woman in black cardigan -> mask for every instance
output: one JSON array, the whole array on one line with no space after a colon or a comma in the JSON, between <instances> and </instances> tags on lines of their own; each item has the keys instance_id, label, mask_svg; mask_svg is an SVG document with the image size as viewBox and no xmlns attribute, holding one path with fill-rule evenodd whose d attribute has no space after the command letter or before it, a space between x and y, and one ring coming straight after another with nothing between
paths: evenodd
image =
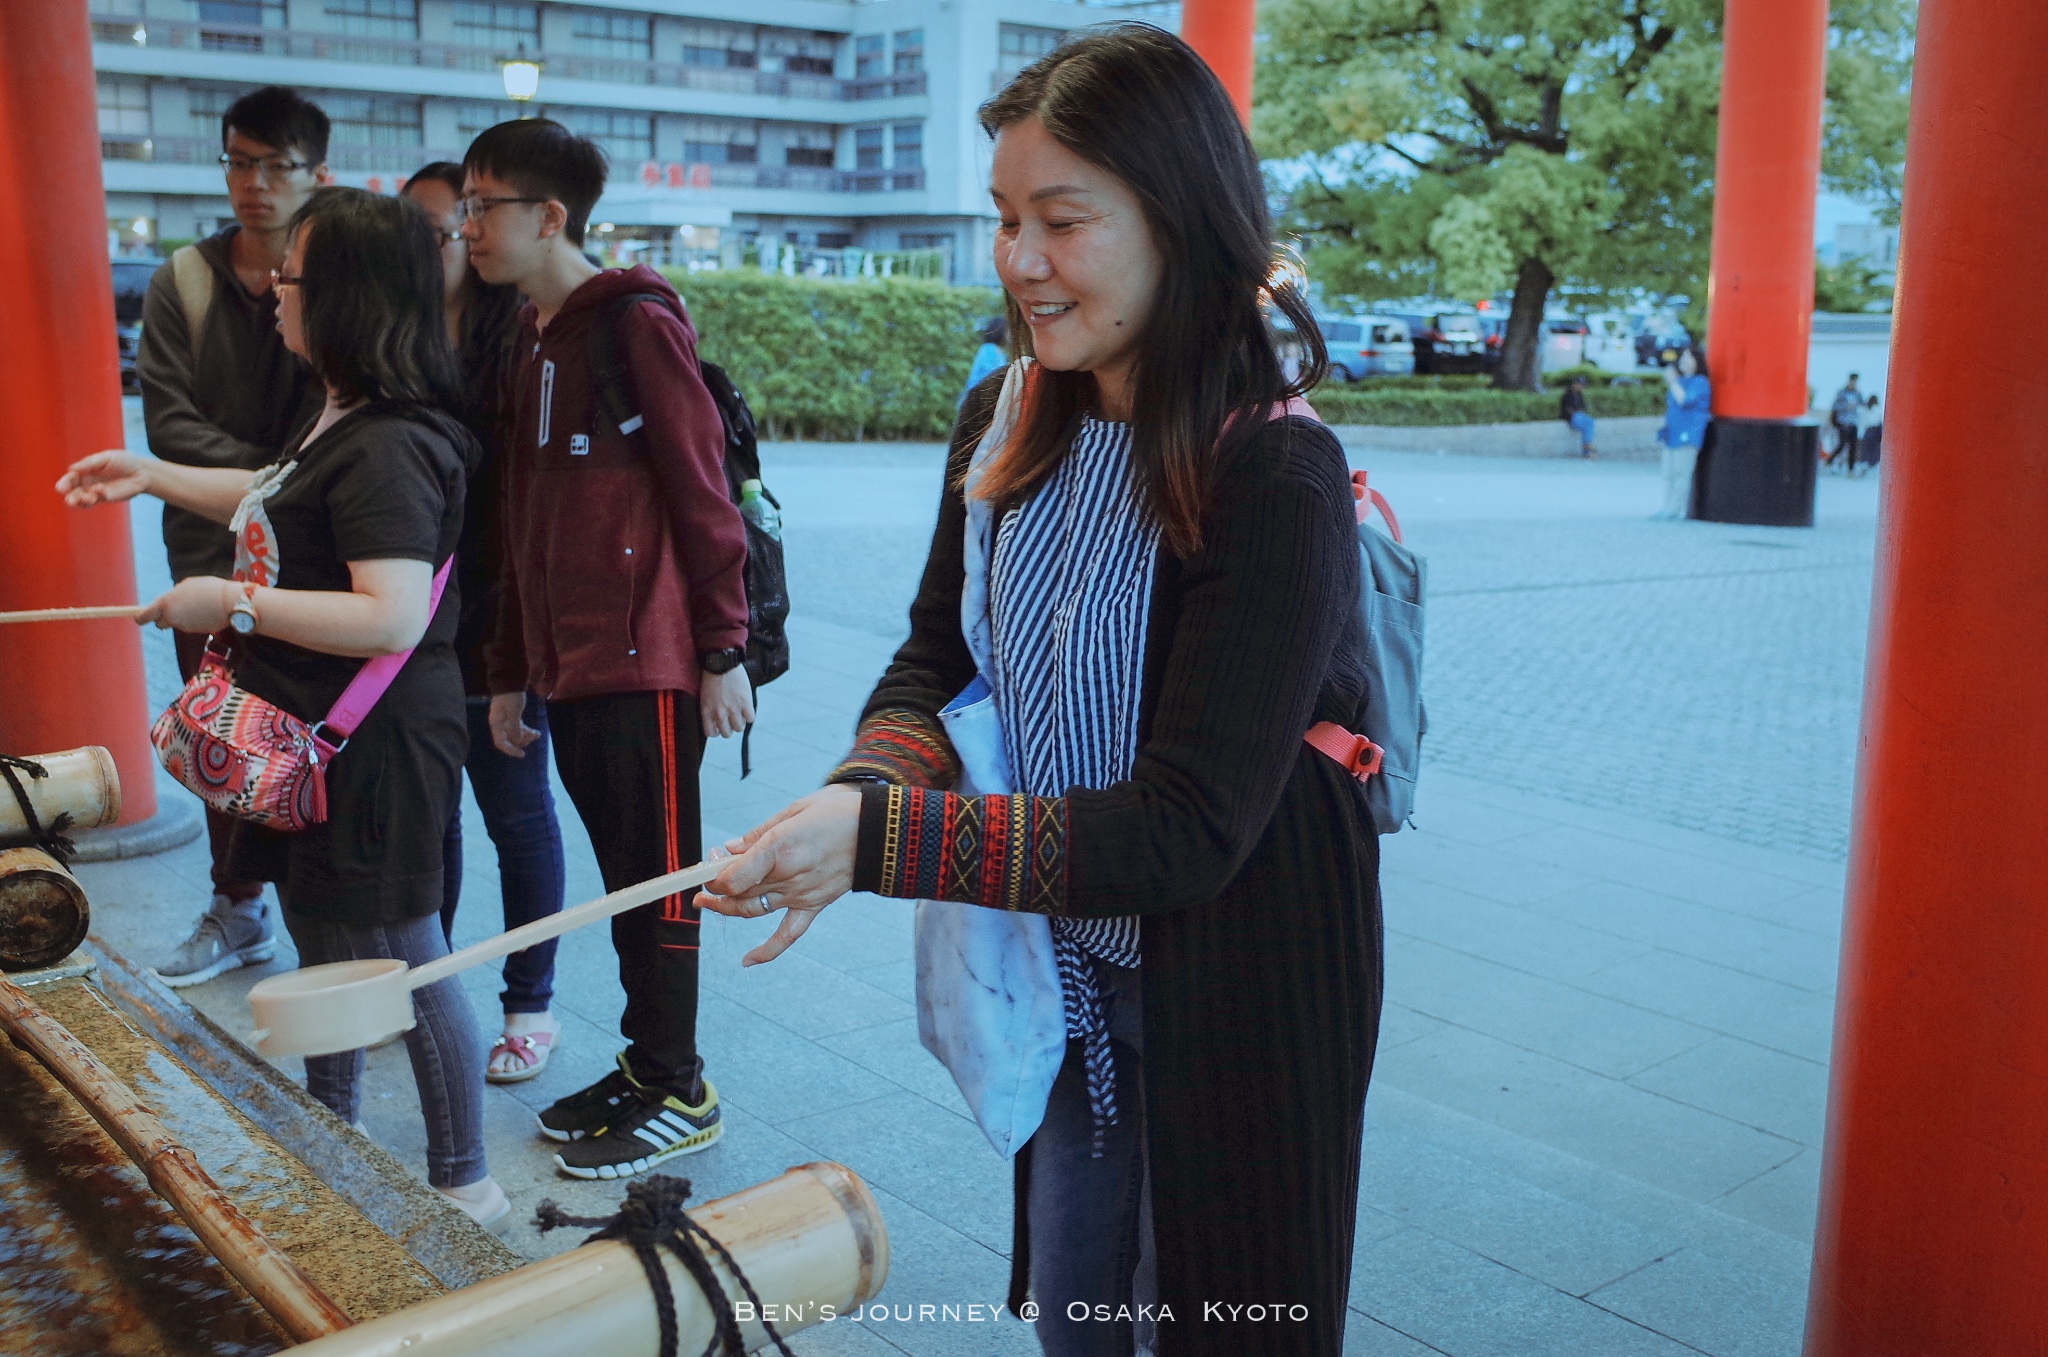
<instances>
[{"instance_id":1,"label":"woman in black cardigan","mask_svg":"<svg viewBox=\"0 0 2048 1357\"><path fill-rule=\"evenodd\" d=\"M1297 293L1266 281L1272 256L1257 160L1219 85L1191 49L1158 29L1126 23L1092 31L1026 70L981 115L996 144L992 190L1003 221L995 249L1014 324L1037 362L985 382L964 407L910 636L866 706L854 749L828 785L751 833L704 905L740 917L788 911L749 965L775 957L846 889L1049 915L1070 1040L1042 1122L1018 1155L1013 1308L1036 1302L1041 1343L1054 1353L1338 1353L1345 1321L1363 1110L1380 1012L1382 962L1375 831L1349 773L1302 741L1319 720L1356 728L1361 709L1358 558L1347 466L1336 440L1312 418L1272 418L1299 389L1284 378L1260 304L1267 299L1306 337L1318 332ZM1005 795L957 795L961 764L938 716L981 672L993 684L1016 791Z\"/></svg>"}]
</instances>

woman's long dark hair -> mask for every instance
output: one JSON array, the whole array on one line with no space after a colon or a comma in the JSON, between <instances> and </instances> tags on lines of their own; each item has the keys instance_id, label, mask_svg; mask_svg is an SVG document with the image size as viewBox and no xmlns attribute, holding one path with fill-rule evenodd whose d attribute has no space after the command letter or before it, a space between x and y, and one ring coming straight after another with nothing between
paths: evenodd
<instances>
[{"instance_id":1,"label":"woman's long dark hair","mask_svg":"<svg viewBox=\"0 0 2048 1357\"><path fill-rule=\"evenodd\" d=\"M468 267L455 295L460 306L457 340L458 358L471 393L466 419L482 435L490 429L502 406L522 299L516 286L487 284L472 267ZM464 191L465 171L460 164L445 161L426 164L409 177L408 184L429 180L444 184L460 200Z\"/></svg>"},{"instance_id":2,"label":"woman's long dark hair","mask_svg":"<svg viewBox=\"0 0 2048 1357\"><path fill-rule=\"evenodd\" d=\"M1093 27L1033 64L979 110L987 134L1036 117L1058 143L1120 179L1137 196L1164 267L1150 316L1138 339L1132 374L1132 452L1135 470L1170 548L1184 556L1196 550L1220 470L1257 434L1269 407L1310 388L1324 373L1328 359L1313 313L1293 285L1278 280L1263 180L1253 147L1219 81L1191 47L1151 24L1125 22ZM1020 502L1058 466L1079 418L1097 398L1093 375L1036 368L1017 430L985 470L975 492L1001 506ZM1286 316L1306 353L1299 378L1286 379L1264 304ZM1011 334L1028 350L1030 331L1014 298L1007 298Z\"/></svg>"},{"instance_id":3,"label":"woman's long dark hair","mask_svg":"<svg viewBox=\"0 0 2048 1357\"><path fill-rule=\"evenodd\" d=\"M290 221L292 235L304 240L299 286L307 360L315 375L344 401L371 400L407 401L458 412L464 395L446 325L443 268L435 235L423 212L411 201L339 186L317 189Z\"/></svg>"}]
</instances>

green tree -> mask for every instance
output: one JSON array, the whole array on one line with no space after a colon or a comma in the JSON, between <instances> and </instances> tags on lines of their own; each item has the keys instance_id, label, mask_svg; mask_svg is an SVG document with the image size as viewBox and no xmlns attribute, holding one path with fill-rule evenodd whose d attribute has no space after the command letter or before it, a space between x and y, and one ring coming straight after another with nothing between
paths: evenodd
<instances>
[{"instance_id":1,"label":"green tree","mask_svg":"<svg viewBox=\"0 0 2048 1357\"><path fill-rule=\"evenodd\" d=\"M1264 31L1253 132L1289 199L1284 225L1304 241L1307 266L1328 295L1365 301L1426 291L1475 299L1512 286L1513 303L1496 385L1533 390L1537 383L1540 322L1547 297L1558 284L1704 298L1720 68L1722 0L1273 0L1262 8ZM1914 0L1835 0L1822 180L1832 188L1896 201Z\"/></svg>"}]
</instances>

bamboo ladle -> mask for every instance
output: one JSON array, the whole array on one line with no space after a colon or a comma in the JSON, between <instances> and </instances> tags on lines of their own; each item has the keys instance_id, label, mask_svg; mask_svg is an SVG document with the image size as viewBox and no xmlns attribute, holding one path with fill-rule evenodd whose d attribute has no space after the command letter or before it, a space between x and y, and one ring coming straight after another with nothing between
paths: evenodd
<instances>
[{"instance_id":1,"label":"bamboo ladle","mask_svg":"<svg viewBox=\"0 0 2048 1357\"><path fill-rule=\"evenodd\" d=\"M0 624L58 621L75 621L117 618L134 619L143 611L143 605L103 605L99 606L53 608L8 612L0 612Z\"/></svg>"},{"instance_id":2,"label":"bamboo ladle","mask_svg":"<svg viewBox=\"0 0 2048 1357\"><path fill-rule=\"evenodd\" d=\"M644 904L707 883L729 864L717 859L660 876L522 926L412 969L397 959L370 959L318 965L262 979L248 992L258 1052L266 1056L331 1054L373 1045L415 1026L412 991L468 969Z\"/></svg>"}]
</instances>

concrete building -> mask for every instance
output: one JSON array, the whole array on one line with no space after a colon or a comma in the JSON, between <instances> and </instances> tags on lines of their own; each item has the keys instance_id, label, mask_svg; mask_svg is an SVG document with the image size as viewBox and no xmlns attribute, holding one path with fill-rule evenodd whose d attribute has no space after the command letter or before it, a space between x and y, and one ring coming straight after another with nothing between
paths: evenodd
<instances>
[{"instance_id":1,"label":"concrete building","mask_svg":"<svg viewBox=\"0 0 2048 1357\"><path fill-rule=\"evenodd\" d=\"M553 117L601 142L611 158L612 182L593 216L592 245L614 258L645 258L703 268L766 263L787 271L838 272L879 251L883 262L974 283L991 282L986 140L973 121L976 105L1073 28L1113 16L1066 0L621 0L601 7L536 0L93 0L92 23L110 243L117 254L207 235L231 216L218 163L220 114L241 93L268 82L298 86L334 120L328 160L339 182L392 193L423 162L457 160L478 130L528 112ZM503 64L522 55L542 64L537 97L523 105L508 100Z\"/></svg>"}]
</instances>

